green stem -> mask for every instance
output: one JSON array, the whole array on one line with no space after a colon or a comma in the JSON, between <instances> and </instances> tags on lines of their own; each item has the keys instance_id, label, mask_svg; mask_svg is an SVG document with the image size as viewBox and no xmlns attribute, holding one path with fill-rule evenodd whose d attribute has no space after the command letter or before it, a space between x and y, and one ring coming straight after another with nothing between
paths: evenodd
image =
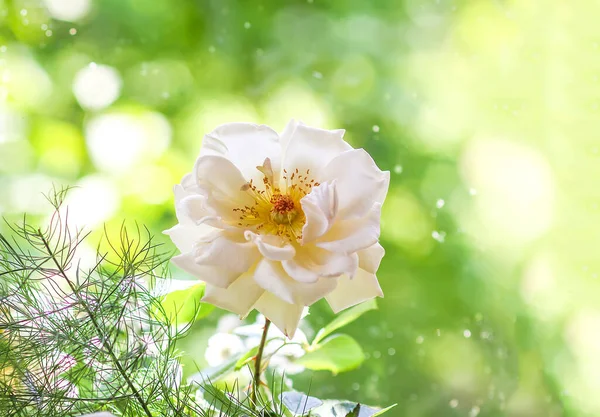
<instances>
[{"instance_id":1,"label":"green stem","mask_svg":"<svg viewBox=\"0 0 600 417\"><path fill-rule=\"evenodd\" d=\"M147 403L143 399L141 395L123 368L110 345L106 340L104 333L102 329L86 303L84 302L76 288L67 276L65 271L59 263L49 245L43 234L38 229L38 233L46 249L48 254L51 258L56 266L60 274L65 280L84 309L87 315L90 319L94 327L101 339L103 345L120 373L131 390L134 396L142 407L147 417L153 417L151 412L148 407Z\"/></svg>"},{"instance_id":2,"label":"green stem","mask_svg":"<svg viewBox=\"0 0 600 417\"><path fill-rule=\"evenodd\" d=\"M266 317L265 319L265 323L261 340L256 357L251 396L252 405L256 410L257 399L257 395L260 384L261 369L262 363L261 365L264 348L266 343L268 330L271 323Z\"/></svg>"}]
</instances>

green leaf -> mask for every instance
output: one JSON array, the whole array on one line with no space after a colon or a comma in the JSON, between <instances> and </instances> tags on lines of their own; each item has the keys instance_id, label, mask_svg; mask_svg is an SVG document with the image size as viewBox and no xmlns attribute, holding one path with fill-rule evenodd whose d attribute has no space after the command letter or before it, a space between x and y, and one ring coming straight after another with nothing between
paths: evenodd
<instances>
[{"instance_id":1,"label":"green leaf","mask_svg":"<svg viewBox=\"0 0 600 417\"><path fill-rule=\"evenodd\" d=\"M394 404L392 404L392 405L382 409L374 409L370 407L367 407L371 409L371 410L375 410L375 413L370 415L372 416L370 417L376 417L381 415L385 413L396 406L398 404L396 403Z\"/></svg>"},{"instance_id":2,"label":"green leaf","mask_svg":"<svg viewBox=\"0 0 600 417\"><path fill-rule=\"evenodd\" d=\"M213 384L217 382L221 379L226 376L230 373L236 370L236 365L243 356L242 354L237 354L230 358L225 362L217 366L204 368L202 371L192 375L188 380L188 383L196 383L202 386L209 384Z\"/></svg>"},{"instance_id":3,"label":"green leaf","mask_svg":"<svg viewBox=\"0 0 600 417\"><path fill-rule=\"evenodd\" d=\"M351 411L346 414L346 417L375 417L380 415L386 412L397 405L397 403L383 409L379 409L360 404L358 403Z\"/></svg>"},{"instance_id":4,"label":"green leaf","mask_svg":"<svg viewBox=\"0 0 600 417\"><path fill-rule=\"evenodd\" d=\"M235 369L236 371L241 369L242 368L247 364L252 361L258 352L258 346L255 346L247 352L237 361L235 365Z\"/></svg>"},{"instance_id":5,"label":"green leaf","mask_svg":"<svg viewBox=\"0 0 600 417\"><path fill-rule=\"evenodd\" d=\"M375 299L371 299L355 306L347 310L340 314L332 321L327 325L321 329L319 331L313 341L313 345L317 345L323 339L338 329L352 322L368 311L377 309L377 305Z\"/></svg>"},{"instance_id":6,"label":"green leaf","mask_svg":"<svg viewBox=\"0 0 600 417\"><path fill-rule=\"evenodd\" d=\"M362 349L356 340L350 336L343 334L338 334L327 339L317 346L311 351L297 360L297 363L309 369L316 370L329 370L335 374L353 369L357 367L364 361L365 357Z\"/></svg>"},{"instance_id":7,"label":"green leaf","mask_svg":"<svg viewBox=\"0 0 600 417\"><path fill-rule=\"evenodd\" d=\"M161 303L168 320L177 324L186 324L205 317L214 310L214 306L201 302L205 289L205 283L199 284L184 290L175 291L168 294L162 299Z\"/></svg>"},{"instance_id":8,"label":"green leaf","mask_svg":"<svg viewBox=\"0 0 600 417\"><path fill-rule=\"evenodd\" d=\"M361 406L359 402L351 411L346 414L346 417L359 417L359 412L360 414Z\"/></svg>"}]
</instances>

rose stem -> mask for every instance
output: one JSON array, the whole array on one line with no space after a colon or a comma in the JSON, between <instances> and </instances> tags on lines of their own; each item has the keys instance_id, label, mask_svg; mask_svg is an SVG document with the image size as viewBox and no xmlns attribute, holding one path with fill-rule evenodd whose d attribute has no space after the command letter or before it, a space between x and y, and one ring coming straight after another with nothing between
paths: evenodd
<instances>
[{"instance_id":1,"label":"rose stem","mask_svg":"<svg viewBox=\"0 0 600 417\"><path fill-rule=\"evenodd\" d=\"M267 337L268 329L271 323L266 317L261 340L255 360L255 366L253 378L253 382L251 398L253 406L256 410L257 393L260 385L261 367L261 363L264 349Z\"/></svg>"}]
</instances>

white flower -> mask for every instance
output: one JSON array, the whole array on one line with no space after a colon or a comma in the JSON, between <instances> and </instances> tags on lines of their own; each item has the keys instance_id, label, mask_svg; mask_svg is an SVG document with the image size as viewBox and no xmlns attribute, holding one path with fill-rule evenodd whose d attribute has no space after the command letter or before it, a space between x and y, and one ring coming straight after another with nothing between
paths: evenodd
<instances>
[{"instance_id":1,"label":"white flower","mask_svg":"<svg viewBox=\"0 0 600 417\"><path fill-rule=\"evenodd\" d=\"M239 336L227 333L217 333L209 338L207 348L205 352L205 358L208 364L213 367L221 365L236 354L241 353L245 351L245 347L243 342Z\"/></svg>"},{"instance_id":2,"label":"white flower","mask_svg":"<svg viewBox=\"0 0 600 417\"><path fill-rule=\"evenodd\" d=\"M302 372L306 369L301 365L295 363L295 360L305 355L306 351L300 345L294 344L286 344L277 348L275 355L274 353L271 357L269 364L285 375L294 375ZM268 351L270 346L269 344L265 350Z\"/></svg>"},{"instance_id":3,"label":"white flower","mask_svg":"<svg viewBox=\"0 0 600 417\"><path fill-rule=\"evenodd\" d=\"M181 252L172 262L207 284L204 300L245 317L253 308L264 314L288 337L293 337L304 308L325 297L335 312L383 294L375 274L385 251L378 242L380 231L380 212L389 184L389 172L382 172L363 149L354 149L343 140L343 130L330 131L314 128L292 121L280 136L268 126L239 123L222 125L204 137L200 155L191 174L186 175L174 189L176 210L179 224L166 231Z\"/></svg>"},{"instance_id":4,"label":"white flower","mask_svg":"<svg viewBox=\"0 0 600 417\"><path fill-rule=\"evenodd\" d=\"M301 329L297 329L292 339L287 342L285 335L277 328L272 326L268 328L267 337L267 343L264 351L269 359L269 365L286 375L291 375L301 373L305 368L293 361L303 356L306 352L303 346L308 346L308 340L305 334ZM254 324L239 327L234 330L235 334L245 337L245 344L248 349L252 349L260 344L265 323L265 317L259 314ZM308 308L304 313L308 314Z\"/></svg>"},{"instance_id":5,"label":"white flower","mask_svg":"<svg viewBox=\"0 0 600 417\"><path fill-rule=\"evenodd\" d=\"M233 314L226 314L221 317L218 321L217 326L217 333L229 333L234 332L234 330L244 323L237 315Z\"/></svg>"}]
</instances>

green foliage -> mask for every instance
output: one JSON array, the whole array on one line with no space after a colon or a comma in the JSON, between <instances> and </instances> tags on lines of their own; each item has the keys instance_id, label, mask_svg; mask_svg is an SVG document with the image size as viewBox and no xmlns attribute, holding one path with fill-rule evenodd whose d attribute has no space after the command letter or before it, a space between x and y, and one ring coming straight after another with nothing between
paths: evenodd
<instances>
[{"instance_id":1,"label":"green foliage","mask_svg":"<svg viewBox=\"0 0 600 417\"><path fill-rule=\"evenodd\" d=\"M357 368L365 359L364 353L357 341L350 336L342 334L337 334L326 339L321 343L315 347L304 356L298 360L298 363L312 370L328 370L335 374Z\"/></svg>"},{"instance_id":2,"label":"green foliage","mask_svg":"<svg viewBox=\"0 0 600 417\"><path fill-rule=\"evenodd\" d=\"M202 371L192 376L190 380L200 385L208 383L216 383L227 376L233 371L237 369L237 365L244 355L239 354L233 356L223 363L217 366L204 368Z\"/></svg>"},{"instance_id":3,"label":"green foliage","mask_svg":"<svg viewBox=\"0 0 600 417\"><path fill-rule=\"evenodd\" d=\"M67 190L62 190L49 198L55 210L48 227L40 228L33 225L25 218L21 224L11 225L11 234L0 234L0 346L0 415L8 417L19 416L66 417L104 410L121 417L135 417L200 415L205 411L195 402L195 388L182 383L176 340L187 328L176 329L151 287L153 282L166 276L165 262L169 259L160 253L147 232L137 227L131 232L124 225L121 229L119 242L106 240L90 267L83 267L78 248L88 235L70 228L67 222L68 211L61 204Z\"/></svg>"},{"instance_id":4,"label":"green foliage","mask_svg":"<svg viewBox=\"0 0 600 417\"><path fill-rule=\"evenodd\" d=\"M207 316L215 309L213 305L201 302L205 289L205 283L200 283L190 288L183 290L174 291L164 296L161 302L164 313L170 322L180 325L184 325Z\"/></svg>"},{"instance_id":5,"label":"green foliage","mask_svg":"<svg viewBox=\"0 0 600 417\"><path fill-rule=\"evenodd\" d=\"M340 328L349 324L357 319L365 313L371 310L377 309L377 304L375 299L371 299L355 306L343 312L335 317L330 323L319 330L313 341L313 345L317 345L324 338Z\"/></svg>"}]
</instances>

